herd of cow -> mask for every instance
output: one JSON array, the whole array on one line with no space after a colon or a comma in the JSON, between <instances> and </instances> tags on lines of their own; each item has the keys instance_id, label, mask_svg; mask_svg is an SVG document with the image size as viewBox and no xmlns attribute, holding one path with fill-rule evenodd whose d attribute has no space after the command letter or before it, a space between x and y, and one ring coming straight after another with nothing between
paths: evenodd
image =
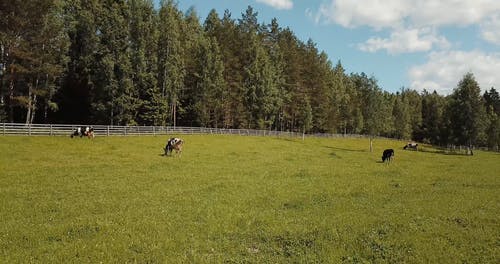
<instances>
[{"instance_id":1,"label":"herd of cow","mask_svg":"<svg viewBox=\"0 0 500 264\"><path fill-rule=\"evenodd\" d=\"M172 155L174 150L176 154L182 154L182 148L184 140L177 138L170 138L167 143L164 149L164 156ZM72 138L76 136L80 136L81 137L86 136L89 138L94 138L94 127L85 126L87 127L82 126L75 129L70 136ZM387 149L383 151L382 162L386 162L389 163L394 157L395 153L393 149ZM418 144L414 142L408 142L403 148L404 150L409 149L418 150Z\"/></svg>"},{"instance_id":2,"label":"herd of cow","mask_svg":"<svg viewBox=\"0 0 500 264\"><path fill-rule=\"evenodd\" d=\"M164 149L164 154L165 156L172 155L174 150L176 154L181 154L184 141L182 139L178 138L170 138L167 142L167 143ZM78 127L74 130L70 136L72 138L77 136L81 137L85 136L89 138L89 139L93 139L95 136L94 132L94 128L90 126L81 126L83 127Z\"/></svg>"}]
</instances>

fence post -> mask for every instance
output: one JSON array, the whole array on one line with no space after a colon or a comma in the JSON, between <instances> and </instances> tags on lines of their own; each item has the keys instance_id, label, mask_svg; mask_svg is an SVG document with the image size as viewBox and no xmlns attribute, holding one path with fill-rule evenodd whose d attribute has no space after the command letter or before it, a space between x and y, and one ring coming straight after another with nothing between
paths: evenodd
<instances>
[{"instance_id":1,"label":"fence post","mask_svg":"<svg viewBox=\"0 0 500 264\"><path fill-rule=\"evenodd\" d=\"M6 131L5 127L5 123L3 123L3 135L5 135L5 129Z\"/></svg>"},{"instance_id":2,"label":"fence post","mask_svg":"<svg viewBox=\"0 0 500 264\"><path fill-rule=\"evenodd\" d=\"M52 136L53 134L52 128L52 124L50 124L50 131L49 135Z\"/></svg>"},{"instance_id":3,"label":"fence post","mask_svg":"<svg viewBox=\"0 0 500 264\"><path fill-rule=\"evenodd\" d=\"M107 131L106 135L109 136L109 126L107 126Z\"/></svg>"},{"instance_id":4,"label":"fence post","mask_svg":"<svg viewBox=\"0 0 500 264\"><path fill-rule=\"evenodd\" d=\"M153 133L154 137L156 134L155 130L155 126L153 126Z\"/></svg>"},{"instance_id":5,"label":"fence post","mask_svg":"<svg viewBox=\"0 0 500 264\"><path fill-rule=\"evenodd\" d=\"M28 126L28 133L31 137L31 123L29 123Z\"/></svg>"}]
</instances>

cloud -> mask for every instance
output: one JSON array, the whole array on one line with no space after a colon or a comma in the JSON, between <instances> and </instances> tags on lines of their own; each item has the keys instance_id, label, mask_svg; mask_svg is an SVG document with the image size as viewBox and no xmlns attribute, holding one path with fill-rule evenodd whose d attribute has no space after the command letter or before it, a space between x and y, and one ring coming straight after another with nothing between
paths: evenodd
<instances>
[{"instance_id":1,"label":"cloud","mask_svg":"<svg viewBox=\"0 0 500 264\"><path fill-rule=\"evenodd\" d=\"M315 18L315 22L335 23L347 28L352 28L365 25L377 29L388 27L398 26L403 18L406 16L408 5L407 1L393 0L333 0L329 2L321 4Z\"/></svg>"},{"instance_id":2,"label":"cloud","mask_svg":"<svg viewBox=\"0 0 500 264\"><path fill-rule=\"evenodd\" d=\"M490 19L484 22L480 25L481 31L481 37L485 40L493 44L500 45L500 15L496 14L498 15L491 16Z\"/></svg>"},{"instance_id":3,"label":"cloud","mask_svg":"<svg viewBox=\"0 0 500 264\"><path fill-rule=\"evenodd\" d=\"M293 2L290 0L256 0L257 2L262 3L268 5L277 9L284 10L288 10L293 8Z\"/></svg>"},{"instance_id":4,"label":"cloud","mask_svg":"<svg viewBox=\"0 0 500 264\"><path fill-rule=\"evenodd\" d=\"M450 94L464 75L468 72L472 72L481 88L484 91L494 87L498 89L500 86L500 77L497 73L500 68L500 53L486 53L478 50L469 52L463 51L449 51L431 52L428 56L428 61L424 64L412 67L408 72L411 84L410 88L420 91L425 89L429 91L435 90L441 94Z\"/></svg>"},{"instance_id":5,"label":"cloud","mask_svg":"<svg viewBox=\"0 0 500 264\"><path fill-rule=\"evenodd\" d=\"M413 52L424 52L429 51L435 47L446 49L452 45L443 37L437 35L436 31L430 28L424 28L418 29L397 29L391 33L389 38L372 37L365 42L358 45L359 49L366 52L376 52L384 49L391 54L395 54Z\"/></svg>"},{"instance_id":6,"label":"cloud","mask_svg":"<svg viewBox=\"0 0 500 264\"><path fill-rule=\"evenodd\" d=\"M413 9L409 16L414 24L419 25L450 26L464 26L477 24L500 12L500 1L494 0L464 0L460 1L454 0L443 0L439 1L427 0L421 0L417 1L414 1Z\"/></svg>"},{"instance_id":7,"label":"cloud","mask_svg":"<svg viewBox=\"0 0 500 264\"><path fill-rule=\"evenodd\" d=\"M317 11L306 10L306 15L319 24L337 24L347 28L368 27L376 31L387 30L391 32L389 38L373 37L358 45L359 50L373 52L386 49L388 53L393 54L430 51L437 47L442 49L451 46L446 39L438 34L438 29L446 27L462 27L474 25L478 25L481 31L480 35L484 40L500 46L500 0L381 0L329 0L323 2Z\"/></svg>"},{"instance_id":8,"label":"cloud","mask_svg":"<svg viewBox=\"0 0 500 264\"><path fill-rule=\"evenodd\" d=\"M434 0L330 0L321 4L316 15L316 22L322 21L335 23L349 28L361 26L367 26L375 29L388 28L396 28L402 25L410 25L413 27L436 27L454 25L465 26L479 23L500 12L500 1L496 0L442 0L438 1Z\"/></svg>"}]
</instances>

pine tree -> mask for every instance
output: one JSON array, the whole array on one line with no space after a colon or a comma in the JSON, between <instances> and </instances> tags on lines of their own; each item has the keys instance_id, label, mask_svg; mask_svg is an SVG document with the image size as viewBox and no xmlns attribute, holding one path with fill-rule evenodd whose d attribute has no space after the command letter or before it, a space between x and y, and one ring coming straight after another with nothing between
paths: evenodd
<instances>
[{"instance_id":1,"label":"pine tree","mask_svg":"<svg viewBox=\"0 0 500 264\"><path fill-rule=\"evenodd\" d=\"M408 100L409 99L402 94L397 93L393 108L394 126L395 130L394 132L394 136L399 139L410 139L411 135L411 124Z\"/></svg>"},{"instance_id":2,"label":"pine tree","mask_svg":"<svg viewBox=\"0 0 500 264\"><path fill-rule=\"evenodd\" d=\"M276 94L272 102L273 106L275 112L270 114L274 122L274 128L277 130L279 127L281 129L282 118L284 114L284 102L289 100L289 94L287 93L285 80L284 73L284 54L280 46L280 37L282 30L279 26L276 18L273 18L271 22L268 26L268 31L264 33L265 35L263 41L264 45L267 49L268 54L271 65L273 67L274 77L273 83L275 84L276 88Z\"/></svg>"},{"instance_id":3,"label":"pine tree","mask_svg":"<svg viewBox=\"0 0 500 264\"><path fill-rule=\"evenodd\" d=\"M331 127L336 127L336 129L331 132L335 132L339 131L345 133L358 133L361 131L363 122L361 112L358 110L361 108L356 91L350 78L345 73L345 71L340 61L338 62L333 70L333 81L330 102L331 100L332 122ZM334 124L335 121L338 124Z\"/></svg>"},{"instance_id":4,"label":"pine tree","mask_svg":"<svg viewBox=\"0 0 500 264\"><path fill-rule=\"evenodd\" d=\"M131 51L132 81L137 93L138 112L136 118L137 124L154 125L157 118L158 112L157 108L159 97L158 99L159 90L155 73L156 72L157 62L156 52L157 48L157 16L152 0L130 0L130 33Z\"/></svg>"},{"instance_id":5,"label":"pine tree","mask_svg":"<svg viewBox=\"0 0 500 264\"><path fill-rule=\"evenodd\" d=\"M420 129L422 125L422 99L418 92L414 90L408 89L403 89L401 93L408 105L408 109L410 117L410 122L409 122L411 130L411 137L415 140L421 141L423 138Z\"/></svg>"},{"instance_id":6,"label":"pine tree","mask_svg":"<svg viewBox=\"0 0 500 264\"><path fill-rule=\"evenodd\" d=\"M95 54L95 59L97 63L97 72L93 73L94 84L91 94L93 113L93 119L98 122L105 123L112 125L135 125L135 119L139 105L137 91L133 85L132 78L131 57L131 51L129 35L129 16L130 11L128 6L125 2L103 1L97 21L97 29L99 40L99 49Z\"/></svg>"},{"instance_id":7,"label":"pine tree","mask_svg":"<svg viewBox=\"0 0 500 264\"><path fill-rule=\"evenodd\" d=\"M483 96L483 97L485 101L485 107L489 108L487 107L491 106L492 107L494 112L498 115L500 115L500 96L499 94L494 87L490 87L492 88L488 91L490 92L486 91L485 92Z\"/></svg>"},{"instance_id":8,"label":"pine tree","mask_svg":"<svg viewBox=\"0 0 500 264\"><path fill-rule=\"evenodd\" d=\"M25 110L25 123L32 123L38 110L43 110L45 120L50 105L54 111L58 106L51 100L57 87L56 83L62 75L65 67L68 42L65 34L63 20L61 14L62 2L57 0L38 0L36 1L16 1L0 4L0 46L2 54L2 79L6 79L8 84L6 91L7 100L2 100L7 106L9 110L9 121L14 122L14 107L19 106ZM3 94L5 89L3 87L1 93Z\"/></svg>"},{"instance_id":9,"label":"pine tree","mask_svg":"<svg viewBox=\"0 0 500 264\"><path fill-rule=\"evenodd\" d=\"M246 119L244 102L243 79L242 52L242 40L235 21L231 18L231 14L227 9L221 21L220 33L217 36L217 41L220 47L224 64L224 78L227 85L229 104L225 104L224 115L224 127L228 128L230 127L237 128L244 127L247 123Z\"/></svg>"},{"instance_id":10,"label":"pine tree","mask_svg":"<svg viewBox=\"0 0 500 264\"><path fill-rule=\"evenodd\" d=\"M487 114L486 135L486 143L489 149L491 150L500 151L500 115L496 113L493 106L489 106L487 109Z\"/></svg>"},{"instance_id":11,"label":"pine tree","mask_svg":"<svg viewBox=\"0 0 500 264\"><path fill-rule=\"evenodd\" d=\"M171 0L164 0L160 2L159 21L159 31L160 37L158 43L158 82L161 92L159 98L159 103L158 107L160 114L159 119L155 123L161 125L169 124L176 126L177 116L177 110L179 106L180 98L184 83L185 74L185 69L184 52L181 41L181 33L182 15L177 8L176 4Z\"/></svg>"},{"instance_id":12,"label":"pine tree","mask_svg":"<svg viewBox=\"0 0 500 264\"><path fill-rule=\"evenodd\" d=\"M487 145L489 149L499 151L500 149L500 97L498 92L492 87L489 91L485 91L483 98L484 98L487 115L486 137Z\"/></svg>"},{"instance_id":13,"label":"pine tree","mask_svg":"<svg viewBox=\"0 0 500 264\"><path fill-rule=\"evenodd\" d=\"M301 43L296 37L290 29L286 28L280 33L279 40L279 44L280 48L283 53L283 66L284 88L282 94L284 94L282 115L280 119L282 130L287 130L294 131L302 129L298 122L301 118L300 112L301 110L298 106L298 102L304 100L305 95L301 89L301 75L303 66L302 63L302 58L300 54L301 50L300 49Z\"/></svg>"},{"instance_id":14,"label":"pine tree","mask_svg":"<svg viewBox=\"0 0 500 264\"><path fill-rule=\"evenodd\" d=\"M436 91L430 93L424 90L422 97L422 125L420 129L422 132L423 141L434 144L444 144L446 143L442 136L443 136L444 129L443 125L444 121L445 101L444 97L438 95Z\"/></svg>"},{"instance_id":15,"label":"pine tree","mask_svg":"<svg viewBox=\"0 0 500 264\"><path fill-rule=\"evenodd\" d=\"M452 125L451 130L453 134L455 142L462 145L473 146L484 140L485 122L485 112L484 107L480 93L480 88L472 73L466 73L462 79L454 90L451 96L450 111L450 120Z\"/></svg>"},{"instance_id":16,"label":"pine tree","mask_svg":"<svg viewBox=\"0 0 500 264\"><path fill-rule=\"evenodd\" d=\"M61 122L72 123L86 123L91 121L91 96L93 90L96 85L94 75L98 70L98 64L95 55L99 49L99 41L97 20L98 15L102 13L101 6L97 0L82 1L78 0L70 0L64 5L63 16L65 20L65 27L70 40L70 45L68 53L69 61L67 65L65 77L61 84L61 88L55 96L58 102L60 111L56 113L55 118Z\"/></svg>"},{"instance_id":17,"label":"pine tree","mask_svg":"<svg viewBox=\"0 0 500 264\"><path fill-rule=\"evenodd\" d=\"M362 107L364 126L364 133L370 136L370 153L373 149L373 140L374 136L378 136L384 129L384 123L389 121L390 115L391 112L384 108L384 103L385 101L384 96L379 87L374 77L369 78L363 73L360 74L353 74L351 77L356 88L359 91L362 98Z\"/></svg>"}]
</instances>

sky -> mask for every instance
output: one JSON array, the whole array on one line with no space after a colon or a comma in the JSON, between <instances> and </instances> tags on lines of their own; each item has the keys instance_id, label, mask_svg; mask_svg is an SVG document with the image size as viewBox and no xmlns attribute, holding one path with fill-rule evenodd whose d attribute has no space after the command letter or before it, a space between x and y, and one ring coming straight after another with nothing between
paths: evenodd
<instances>
[{"instance_id":1,"label":"sky","mask_svg":"<svg viewBox=\"0 0 500 264\"><path fill-rule=\"evenodd\" d=\"M184 11L193 6L203 24L211 8L215 9L221 18L226 9L230 11L234 19L240 18L250 4L258 14L258 22L268 24L275 17L282 28L288 27L304 42L311 38L316 44L319 50L325 52L334 65L340 61L348 73L364 73L377 79L380 87L388 92L398 92L402 87L418 90L436 91L443 95L450 94L465 74L472 71L483 92L493 87L500 91L500 0L300 0L178 0L178 8Z\"/></svg>"}]
</instances>

